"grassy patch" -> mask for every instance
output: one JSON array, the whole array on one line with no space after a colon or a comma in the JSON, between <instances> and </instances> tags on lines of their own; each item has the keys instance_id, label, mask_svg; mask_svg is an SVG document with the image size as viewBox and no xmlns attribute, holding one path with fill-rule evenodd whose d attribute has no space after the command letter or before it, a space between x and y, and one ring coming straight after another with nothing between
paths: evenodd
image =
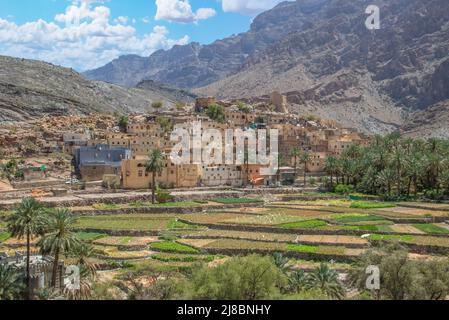
<instances>
[{"instance_id":1,"label":"grassy patch","mask_svg":"<svg viewBox=\"0 0 449 320\"><path fill-rule=\"evenodd\" d=\"M442 227L432 224L413 224L412 226L418 229L419 230L429 234L449 234L449 230L446 229Z\"/></svg>"},{"instance_id":2,"label":"grassy patch","mask_svg":"<svg viewBox=\"0 0 449 320\"><path fill-rule=\"evenodd\" d=\"M170 215L115 215L109 216L105 215L103 216L97 216L81 217L78 221L76 227L82 229L121 230L136 230L140 231L155 230L166 230L171 222L172 223L176 216Z\"/></svg>"},{"instance_id":3,"label":"grassy patch","mask_svg":"<svg viewBox=\"0 0 449 320\"><path fill-rule=\"evenodd\" d=\"M412 242L414 238L414 236L408 235L403 236L399 235L384 235L374 234L370 236L370 239L376 241L391 241L408 242Z\"/></svg>"},{"instance_id":4,"label":"grassy patch","mask_svg":"<svg viewBox=\"0 0 449 320\"><path fill-rule=\"evenodd\" d=\"M9 239L11 237L10 233L6 232L0 232L0 243L5 241Z\"/></svg>"},{"instance_id":5,"label":"grassy patch","mask_svg":"<svg viewBox=\"0 0 449 320\"><path fill-rule=\"evenodd\" d=\"M99 240L99 239L107 237L108 235L101 233L94 233L82 232L78 232L76 235L78 239L79 239L82 241L90 242L92 241Z\"/></svg>"},{"instance_id":6,"label":"grassy patch","mask_svg":"<svg viewBox=\"0 0 449 320\"><path fill-rule=\"evenodd\" d=\"M353 213L355 214L340 214L334 215L330 218L333 218L331 219L337 222L346 224L347 223L365 222L368 221L378 221L386 219L383 217L373 215L365 214L359 214Z\"/></svg>"},{"instance_id":7,"label":"grassy patch","mask_svg":"<svg viewBox=\"0 0 449 320\"><path fill-rule=\"evenodd\" d=\"M288 229L303 229L301 228L307 229L311 228L310 229L319 227L327 225L326 221L316 219L310 220L295 222L278 225L280 227Z\"/></svg>"},{"instance_id":8,"label":"grassy patch","mask_svg":"<svg viewBox=\"0 0 449 320\"><path fill-rule=\"evenodd\" d=\"M204 262L210 262L214 260L216 256L208 255L190 255L186 254L166 253L159 253L157 254L152 256L152 260L153 259L165 262L195 262L199 261Z\"/></svg>"},{"instance_id":9,"label":"grassy patch","mask_svg":"<svg viewBox=\"0 0 449 320\"><path fill-rule=\"evenodd\" d=\"M200 252L196 249L192 247L172 241L166 241L164 242L160 242L151 244L151 249L157 251L167 252L182 253L186 253L195 254Z\"/></svg>"},{"instance_id":10,"label":"grassy patch","mask_svg":"<svg viewBox=\"0 0 449 320\"><path fill-rule=\"evenodd\" d=\"M344 226L343 229L360 231L369 232L376 232L380 231L377 225L361 225L357 226Z\"/></svg>"},{"instance_id":11,"label":"grassy patch","mask_svg":"<svg viewBox=\"0 0 449 320\"><path fill-rule=\"evenodd\" d=\"M385 202L369 201L355 201L351 203L350 208L369 209L391 208L397 207L396 206L396 204L392 203Z\"/></svg>"},{"instance_id":12,"label":"grassy patch","mask_svg":"<svg viewBox=\"0 0 449 320\"><path fill-rule=\"evenodd\" d=\"M223 204L238 204L255 203L259 203L263 202L262 200L253 198L215 198L211 201Z\"/></svg>"},{"instance_id":13,"label":"grassy patch","mask_svg":"<svg viewBox=\"0 0 449 320\"><path fill-rule=\"evenodd\" d=\"M303 245L290 244L286 246L288 251L292 251L304 253L315 253L318 251L318 247L317 246Z\"/></svg>"},{"instance_id":14,"label":"grassy patch","mask_svg":"<svg viewBox=\"0 0 449 320\"><path fill-rule=\"evenodd\" d=\"M171 230L184 229L197 229L198 227L199 226L188 224L177 220L173 220L168 223L167 228Z\"/></svg>"},{"instance_id":15,"label":"grassy patch","mask_svg":"<svg viewBox=\"0 0 449 320\"><path fill-rule=\"evenodd\" d=\"M333 255L335 254L340 255L344 255L345 253L345 247L332 246L321 246L301 245L300 245L291 244L287 245L287 250L290 251L305 253L312 253L316 254Z\"/></svg>"}]
</instances>

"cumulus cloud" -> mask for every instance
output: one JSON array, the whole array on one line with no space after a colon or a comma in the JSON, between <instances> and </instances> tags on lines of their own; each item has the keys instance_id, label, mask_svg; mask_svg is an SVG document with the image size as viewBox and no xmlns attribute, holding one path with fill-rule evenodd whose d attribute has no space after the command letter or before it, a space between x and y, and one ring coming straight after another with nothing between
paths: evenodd
<instances>
[{"instance_id":1,"label":"cumulus cloud","mask_svg":"<svg viewBox=\"0 0 449 320\"><path fill-rule=\"evenodd\" d=\"M196 22L210 18L216 15L216 11L211 8L201 8L194 12L190 4L189 0L156 0L157 11L155 18L157 20L165 20L173 22L189 23Z\"/></svg>"},{"instance_id":2,"label":"cumulus cloud","mask_svg":"<svg viewBox=\"0 0 449 320\"><path fill-rule=\"evenodd\" d=\"M247 15L255 15L264 11L268 10L272 8L279 3L286 0L222 0L222 7L224 12L232 12L239 13Z\"/></svg>"},{"instance_id":3,"label":"cumulus cloud","mask_svg":"<svg viewBox=\"0 0 449 320\"><path fill-rule=\"evenodd\" d=\"M178 39L170 39L168 28L161 26L157 26L149 33L139 36L131 25L126 24L130 18L122 16L111 22L111 13L109 8L100 4L94 5L99 2L103 3L108 1L88 0L79 0L73 2L66 10L66 12L56 15L53 21L48 22L41 19L19 25L13 22L0 18L0 54L47 61L60 65L71 67L80 71L99 67L124 54L135 54L147 56L159 49L167 49L176 44L187 44L189 40L188 35Z\"/></svg>"}]
</instances>

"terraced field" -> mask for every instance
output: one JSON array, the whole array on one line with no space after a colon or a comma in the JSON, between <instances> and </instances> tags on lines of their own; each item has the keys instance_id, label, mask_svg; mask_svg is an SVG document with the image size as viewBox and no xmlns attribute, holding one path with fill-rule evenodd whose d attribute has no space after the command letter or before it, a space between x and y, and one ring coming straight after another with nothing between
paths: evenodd
<instances>
[{"instance_id":1,"label":"terraced field","mask_svg":"<svg viewBox=\"0 0 449 320\"><path fill-rule=\"evenodd\" d=\"M237 255L255 252L265 254L280 252L292 259L291 263L300 266L315 266L318 261L337 261L340 268L349 268L348 264L373 244L398 242L409 248L412 253L427 257L447 256L449 252L449 204L409 203L387 203L372 201L352 201L344 199L319 200L305 201L298 200L273 202L264 206L253 198L244 199L238 208L217 209L210 204L227 203L238 204L238 200L215 199L206 203L204 212L185 212L188 203L168 205L185 209L182 213L164 214L147 213L132 214L90 215L80 217L76 225L79 238L94 245L99 263L105 268L117 262L126 262L127 266L123 272L142 270L146 268L179 269L187 268L196 262L217 263L230 255ZM5 224L0 221L0 251L10 254L24 250L25 242L10 238L5 231ZM136 203L122 206L127 208L140 205ZM106 210L113 207L97 205Z\"/></svg>"}]
</instances>

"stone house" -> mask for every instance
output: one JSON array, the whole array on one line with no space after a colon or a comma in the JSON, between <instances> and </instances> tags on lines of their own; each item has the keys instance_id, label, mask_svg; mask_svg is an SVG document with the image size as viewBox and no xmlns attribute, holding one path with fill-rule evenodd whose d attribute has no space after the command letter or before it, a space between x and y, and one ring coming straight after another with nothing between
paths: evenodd
<instances>
[{"instance_id":1,"label":"stone house","mask_svg":"<svg viewBox=\"0 0 449 320\"><path fill-rule=\"evenodd\" d=\"M131 155L131 151L126 148L112 148L108 145L98 145L94 147L82 147L76 150L75 159L75 172L81 176L82 180L87 182L92 181L99 181L103 180L103 176L107 174L120 174L121 162L124 160L130 159Z\"/></svg>"}]
</instances>

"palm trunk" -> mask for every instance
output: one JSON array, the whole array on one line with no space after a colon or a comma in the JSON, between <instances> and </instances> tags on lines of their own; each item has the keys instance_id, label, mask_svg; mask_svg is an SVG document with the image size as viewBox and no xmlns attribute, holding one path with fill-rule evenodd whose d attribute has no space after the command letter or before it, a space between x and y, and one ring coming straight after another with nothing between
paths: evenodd
<instances>
[{"instance_id":1,"label":"palm trunk","mask_svg":"<svg viewBox=\"0 0 449 320\"><path fill-rule=\"evenodd\" d=\"M58 270L59 258L60 251L59 253L59 248L57 248L55 254L53 267L52 278L52 287L55 288L56 286L56 282Z\"/></svg>"},{"instance_id":2,"label":"palm trunk","mask_svg":"<svg viewBox=\"0 0 449 320\"><path fill-rule=\"evenodd\" d=\"M410 196L412 182L412 178L409 178L407 190L407 198L411 197Z\"/></svg>"},{"instance_id":3,"label":"palm trunk","mask_svg":"<svg viewBox=\"0 0 449 320\"><path fill-rule=\"evenodd\" d=\"M31 233L27 232L27 248L26 267L26 271L27 291L27 296L28 300L32 300L31 278L30 273L30 234Z\"/></svg>"},{"instance_id":4,"label":"palm trunk","mask_svg":"<svg viewBox=\"0 0 449 320\"><path fill-rule=\"evenodd\" d=\"M297 178L297 156L295 156L294 163L295 178Z\"/></svg>"},{"instance_id":5,"label":"palm trunk","mask_svg":"<svg viewBox=\"0 0 449 320\"><path fill-rule=\"evenodd\" d=\"M306 187L307 183L306 179L307 177L307 173L306 175L307 171L307 163L305 163L304 166L304 188Z\"/></svg>"},{"instance_id":6,"label":"palm trunk","mask_svg":"<svg viewBox=\"0 0 449 320\"><path fill-rule=\"evenodd\" d=\"M330 177L331 188L333 188L333 175L331 172Z\"/></svg>"},{"instance_id":7,"label":"palm trunk","mask_svg":"<svg viewBox=\"0 0 449 320\"><path fill-rule=\"evenodd\" d=\"M156 179L156 174L157 173L153 172L152 177L152 204L155 204L156 200L155 193L156 185L155 187L156 183L155 181Z\"/></svg>"},{"instance_id":8,"label":"palm trunk","mask_svg":"<svg viewBox=\"0 0 449 320\"><path fill-rule=\"evenodd\" d=\"M416 175L413 180L414 184L414 188L415 188L414 192L415 198L417 198L418 192L417 177Z\"/></svg>"}]
</instances>

